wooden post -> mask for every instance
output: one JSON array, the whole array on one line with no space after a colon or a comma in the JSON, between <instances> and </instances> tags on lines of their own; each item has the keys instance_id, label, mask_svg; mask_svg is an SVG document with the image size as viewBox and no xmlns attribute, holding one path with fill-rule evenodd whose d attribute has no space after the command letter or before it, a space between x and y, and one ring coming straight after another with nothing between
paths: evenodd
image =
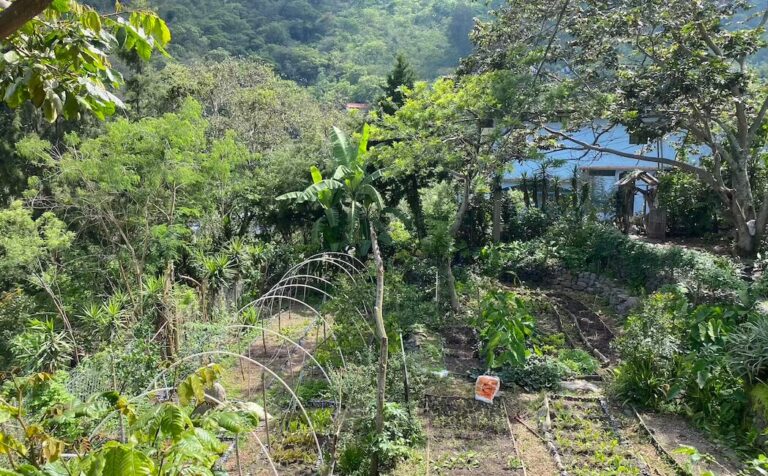
<instances>
[{"instance_id":1,"label":"wooden post","mask_svg":"<svg viewBox=\"0 0 768 476\"><path fill-rule=\"evenodd\" d=\"M264 331L265 327L265 323L263 318L262 321L262 341L264 353L265 357L267 353L266 338L266 332Z\"/></svg>"},{"instance_id":2,"label":"wooden post","mask_svg":"<svg viewBox=\"0 0 768 476\"><path fill-rule=\"evenodd\" d=\"M404 380L404 395L407 411L410 418L411 416L410 398L409 377L407 363L402 333L400 333L400 340L402 356L403 360Z\"/></svg>"},{"instance_id":3,"label":"wooden post","mask_svg":"<svg viewBox=\"0 0 768 476\"><path fill-rule=\"evenodd\" d=\"M242 471L240 455L239 448L239 435L235 435L235 446L236 462L237 466L238 476L242 476Z\"/></svg>"},{"instance_id":4,"label":"wooden post","mask_svg":"<svg viewBox=\"0 0 768 476\"><path fill-rule=\"evenodd\" d=\"M374 311L374 316L376 336L379 340L379 363L377 373L377 396L376 429L377 435L382 435L384 428L384 414L386 383L386 376L388 360L388 338L384 324L383 313L383 303L385 282L384 265L379 246L377 233L373 221L369 220L369 229L372 247L376 268L376 289ZM371 468L371 474L375 476L379 475L379 451L373 453Z\"/></svg>"},{"instance_id":5,"label":"wooden post","mask_svg":"<svg viewBox=\"0 0 768 476\"><path fill-rule=\"evenodd\" d=\"M263 370L261 376L262 385L263 407L264 418L265 422L266 443L267 451L271 454L270 436L269 427L269 413L267 407L266 386L265 379L265 375Z\"/></svg>"}]
</instances>

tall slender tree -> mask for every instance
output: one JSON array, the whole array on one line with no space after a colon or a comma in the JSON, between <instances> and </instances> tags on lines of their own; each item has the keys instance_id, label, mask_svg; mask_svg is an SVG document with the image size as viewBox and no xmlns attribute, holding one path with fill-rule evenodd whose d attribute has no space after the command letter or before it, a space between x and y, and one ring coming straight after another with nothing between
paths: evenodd
<instances>
[{"instance_id":1,"label":"tall slender tree","mask_svg":"<svg viewBox=\"0 0 768 476\"><path fill-rule=\"evenodd\" d=\"M405 95L404 88L412 89L416 80L416 75L412 67L405 56L400 52L396 57L394 66L392 71L387 75L386 82L382 87L384 93L383 97L379 99L379 105L383 112L387 114L392 114L404 104L405 100Z\"/></svg>"},{"instance_id":2,"label":"tall slender tree","mask_svg":"<svg viewBox=\"0 0 768 476\"><path fill-rule=\"evenodd\" d=\"M376 276L375 300L373 310L374 329L379 343L379 362L377 374L377 397L376 430L378 434L382 434L384 427L384 409L386 394L386 377L388 362L388 340L383 315L383 303L385 287L385 274L384 264L379 245L379 231L382 214L386 212L383 200L373 183L383 175L383 171L379 170L367 174L367 156L369 133L369 127L366 123L357 147L351 145L342 131L334 127L333 138L333 155L335 170L331 178L323 179L317 166L311 169L314 183L303 191L284 194L277 200L294 200L300 202L318 202L324 210L324 215L321 219L330 227L340 226L344 228L343 234L349 242L363 244L362 254L368 254L369 250L373 253ZM378 474L378 452L375 452L372 467L373 474ZM346 216L343 221L334 218L342 215ZM362 237L367 234L367 242Z\"/></svg>"}]
</instances>

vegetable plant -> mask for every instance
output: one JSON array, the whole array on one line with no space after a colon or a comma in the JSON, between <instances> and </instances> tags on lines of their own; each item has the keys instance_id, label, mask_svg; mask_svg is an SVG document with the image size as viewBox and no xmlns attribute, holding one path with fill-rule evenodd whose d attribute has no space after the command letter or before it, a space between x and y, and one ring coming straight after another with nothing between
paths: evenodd
<instances>
[{"instance_id":1,"label":"vegetable plant","mask_svg":"<svg viewBox=\"0 0 768 476\"><path fill-rule=\"evenodd\" d=\"M480 315L475 319L474 325L478 331L481 343L481 353L488 367L492 369L501 367L505 365L522 365L531 354L528 344L534 330L534 318L529 312L525 303L521 298L513 293L504 291L491 291L482 299Z\"/></svg>"}]
</instances>

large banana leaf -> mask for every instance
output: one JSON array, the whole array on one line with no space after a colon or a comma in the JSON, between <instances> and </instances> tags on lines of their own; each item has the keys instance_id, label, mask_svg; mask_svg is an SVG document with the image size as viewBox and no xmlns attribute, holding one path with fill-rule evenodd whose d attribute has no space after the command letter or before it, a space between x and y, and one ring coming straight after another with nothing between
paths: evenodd
<instances>
[{"instance_id":1,"label":"large banana leaf","mask_svg":"<svg viewBox=\"0 0 768 476\"><path fill-rule=\"evenodd\" d=\"M367 198L367 203L371 204L380 210L384 208L384 202L378 190L369 184L364 184L359 187L358 191L358 195Z\"/></svg>"},{"instance_id":2,"label":"large banana leaf","mask_svg":"<svg viewBox=\"0 0 768 476\"><path fill-rule=\"evenodd\" d=\"M385 169L378 169L373 172L365 177L362 181L361 184L369 184L375 181L383 176L385 172Z\"/></svg>"},{"instance_id":3,"label":"large banana leaf","mask_svg":"<svg viewBox=\"0 0 768 476\"><path fill-rule=\"evenodd\" d=\"M332 135L333 151L334 158L337 163L342 165L349 166L353 165L349 146L346 135L341 130L334 126Z\"/></svg>"},{"instance_id":4,"label":"large banana leaf","mask_svg":"<svg viewBox=\"0 0 768 476\"><path fill-rule=\"evenodd\" d=\"M310 171L313 181L314 184L317 184L323 181L322 173L320 171L315 165L311 166Z\"/></svg>"},{"instance_id":5,"label":"large banana leaf","mask_svg":"<svg viewBox=\"0 0 768 476\"><path fill-rule=\"evenodd\" d=\"M333 178L335 180L341 181L354 173L350 168L344 165L339 165L335 171Z\"/></svg>"},{"instance_id":6,"label":"large banana leaf","mask_svg":"<svg viewBox=\"0 0 768 476\"><path fill-rule=\"evenodd\" d=\"M355 162L357 166L362 168L364 164L365 155L367 151L370 133L370 128L367 123L363 125L362 135L358 147L357 153L355 158Z\"/></svg>"},{"instance_id":7,"label":"large banana leaf","mask_svg":"<svg viewBox=\"0 0 768 476\"><path fill-rule=\"evenodd\" d=\"M336 180L331 179L327 179L320 182L312 184L303 191L291 192L278 196L276 200L281 201L292 200L299 203L319 201L320 193L327 190L334 190L344 188L344 184ZM328 206L324 202L323 206Z\"/></svg>"}]
</instances>

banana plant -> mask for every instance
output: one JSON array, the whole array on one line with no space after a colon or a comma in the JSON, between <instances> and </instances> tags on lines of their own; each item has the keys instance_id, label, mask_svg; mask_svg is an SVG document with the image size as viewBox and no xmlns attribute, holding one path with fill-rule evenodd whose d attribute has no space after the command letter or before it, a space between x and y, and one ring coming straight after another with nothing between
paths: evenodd
<instances>
[{"instance_id":1,"label":"banana plant","mask_svg":"<svg viewBox=\"0 0 768 476\"><path fill-rule=\"evenodd\" d=\"M356 147L350 144L344 132L334 126L332 137L334 174L326 179L315 165L310 168L313 183L303 191L292 192L279 196L277 200L290 200L299 203L314 203L322 208L324 215L316 221L313 230L313 237L319 241L321 237L332 251L337 251L347 244L356 245L359 255L366 255L370 249L371 244L368 234L368 219L371 211L384 211L384 203L380 194L372 184L383 175L383 170L377 170L371 173L367 173L365 156L368 146L370 130L367 123L363 128L360 140Z\"/></svg>"},{"instance_id":2,"label":"banana plant","mask_svg":"<svg viewBox=\"0 0 768 476\"><path fill-rule=\"evenodd\" d=\"M379 364L377 372L377 401L376 430L378 435L382 435L384 430L384 415L387 367L388 363L388 340L383 317L384 273L384 264L379 245L379 231L381 224L378 219L385 213L398 213L394 210L385 209L381 195L372 184L383 175L383 170L377 170L371 173L367 171L366 155L370 130L367 123L363 128L360 140L356 148L350 145L345 134L335 127L332 134L334 171L332 178L324 179L316 167L311 168L314 183L303 191L281 195L277 200L294 200L300 203L305 202L316 202L325 210L325 216L319 220L324 226L333 227L334 234L324 234L324 238L333 250L334 243L329 240L329 236L342 236L346 243L356 245L358 255L365 256L372 250L376 272L376 289L373 313L376 335L379 341ZM379 474L379 454L375 453L372 460L372 474ZM336 212L341 218L340 222L336 220Z\"/></svg>"}]
</instances>

